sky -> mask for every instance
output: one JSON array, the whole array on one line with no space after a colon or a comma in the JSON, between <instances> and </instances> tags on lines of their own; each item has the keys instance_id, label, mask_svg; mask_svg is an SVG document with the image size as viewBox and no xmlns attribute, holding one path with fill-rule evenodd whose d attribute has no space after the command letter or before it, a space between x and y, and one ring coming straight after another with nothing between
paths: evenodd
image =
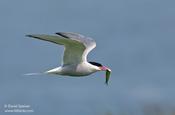
<instances>
[{"instance_id":1,"label":"sky","mask_svg":"<svg viewBox=\"0 0 175 115\"><path fill-rule=\"evenodd\" d=\"M174 112L175 104L174 98L175 96L174 85L175 75L175 51L175 9L173 0L111 0L107 1L93 0L32 0L28 1L20 0L13 1L7 0L0 0L0 31L1 35L0 42L0 50L1 54L0 59L0 112L5 113L4 111L11 108L5 108L4 105L29 105L30 107L24 109L30 109L34 111L28 114L47 115L50 113L65 115L69 114L76 115L90 115L88 114L101 115L113 114L140 115L147 113L150 115L152 111L160 111L163 113L169 113ZM55 44L43 41L32 39L25 36L27 34L49 34L51 35L57 32L76 32L92 38L96 41L97 46L88 56L88 60L98 62L111 68L112 72L108 87L105 84L105 72L99 72L89 76L80 78L44 75L38 76L24 76L24 74L32 72L42 72L56 67L61 65L62 56L64 48Z\"/></svg>"}]
</instances>

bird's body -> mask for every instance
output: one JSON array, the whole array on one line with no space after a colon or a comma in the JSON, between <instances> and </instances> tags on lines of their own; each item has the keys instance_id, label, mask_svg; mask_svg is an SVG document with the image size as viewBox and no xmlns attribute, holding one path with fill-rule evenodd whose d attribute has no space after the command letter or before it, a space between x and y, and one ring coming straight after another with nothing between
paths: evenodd
<instances>
[{"instance_id":1,"label":"bird's body","mask_svg":"<svg viewBox=\"0 0 175 115\"><path fill-rule=\"evenodd\" d=\"M64 75L68 76L66 75L77 77L86 76L98 71L99 71L101 70L97 67L93 65L88 63L89 62L83 62L79 64L74 64L61 66L50 70L45 72L49 74L55 74Z\"/></svg>"},{"instance_id":2,"label":"bird's body","mask_svg":"<svg viewBox=\"0 0 175 115\"><path fill-rule=\"evenodd\" d=\"M90 51L96 47L96 44L94 40L90 38L76 33L66 32L58 32L56 36L50 35L41 35L37 34L33 35L26 35L29 37L36 38L38 39L47 41L58 44L59 45L64 45L65 49L64 51L63 62L61 66L47 71L43 73L49 74L64 75L68 76L72 76L77 77L86 76L98 71L111 71L110 69L96 62L88 62L87 60L87 56ZM109 80L109 75L108 78ZM108 82L107 80L106 83Z\"/></svg>"}]
</instances>

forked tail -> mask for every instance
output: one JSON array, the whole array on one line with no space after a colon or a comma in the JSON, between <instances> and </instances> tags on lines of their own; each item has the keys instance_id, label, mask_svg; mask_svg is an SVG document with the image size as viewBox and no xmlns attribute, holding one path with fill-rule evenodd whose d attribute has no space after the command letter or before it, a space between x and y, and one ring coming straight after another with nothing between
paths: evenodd
<instances>
[{"instance_id":1,"label":"forked tail","mask_svg":"<svg viewBox=\"0 0 175 115\"><path fill-rule=\"evenodd\" d=\"M22 75L30 76L39 75L43 75L47 73L26 73L28 74L24 74Z\"/></svg>"}]
</instances>

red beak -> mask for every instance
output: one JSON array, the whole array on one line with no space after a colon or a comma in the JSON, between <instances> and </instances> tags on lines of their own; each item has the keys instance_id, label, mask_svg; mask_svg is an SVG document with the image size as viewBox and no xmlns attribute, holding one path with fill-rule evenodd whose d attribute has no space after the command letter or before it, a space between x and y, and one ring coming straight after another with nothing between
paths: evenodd
<instances>
[{"instance_id":1,"label":"red beak","mask_svg":"<svg viewBox=\"0 0 175 115\"><path fill-rule=\"evenodd\" d=\"M101 71L107 71L105 70L111 71L108 67L102 66L100 68Z\"/></svg>"}]
</instances>

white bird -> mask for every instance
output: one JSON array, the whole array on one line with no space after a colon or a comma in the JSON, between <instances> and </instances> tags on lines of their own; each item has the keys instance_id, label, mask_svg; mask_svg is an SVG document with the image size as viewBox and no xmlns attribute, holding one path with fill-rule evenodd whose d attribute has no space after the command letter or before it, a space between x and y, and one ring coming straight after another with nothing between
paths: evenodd
<instances>
[{"instance_id":1,"label":"white bird","mask_svg":"<svg viewBox=\"0 0 175 115\"><path fill-rule=\"evenodd\" d=\"M87 60L87 56L90 51L96 47L96 42L92 39L88 37L86 37L80 34L69 32L59 32L55 34L57 35L49 35L39 34L25 35L28 37L36 38L42 40L48 41L59 45L64 45L65 49L64 50L63 62L61 66L44 72L46 74L54 74L61 75L72 76L76 77L86 76L98 71L106 71L106 84L108 84L108 81L110 76L111 70L108 68L99 63L95 62L88 62ZM30 75L29 73L28 75Z\"/></svg>"}]
</instances>

